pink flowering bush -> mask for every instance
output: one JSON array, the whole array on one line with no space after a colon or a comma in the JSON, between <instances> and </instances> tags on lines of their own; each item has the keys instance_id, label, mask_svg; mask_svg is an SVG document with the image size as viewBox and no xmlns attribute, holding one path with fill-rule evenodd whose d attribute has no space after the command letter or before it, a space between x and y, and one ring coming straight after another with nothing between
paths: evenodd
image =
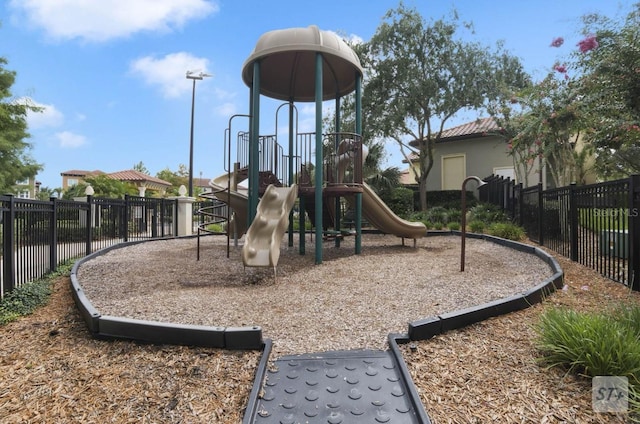
<instances>
[{"instance_id":1,"label":"pink flowering bush","mask_svg":"<svg viewBox=\"0 0 640 424\"><path fill-rule=\"evenodd\" d=\"M594 49L598 48L599 44L597 40L595 35L590 35L579 42L578 42L577 46L579 47L580 52L585 53Z\"/></svg>"}]
</instances>

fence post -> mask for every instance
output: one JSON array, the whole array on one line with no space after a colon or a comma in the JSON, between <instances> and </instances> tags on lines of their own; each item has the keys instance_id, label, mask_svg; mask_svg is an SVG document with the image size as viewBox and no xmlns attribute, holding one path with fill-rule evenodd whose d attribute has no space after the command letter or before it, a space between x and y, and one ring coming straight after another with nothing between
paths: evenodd
<instances>
[{"instance_id":1,"label":"fence post","mask_svg":"<svg viewBox=\"0 0 640 424\"><path fill-rule=\"evenodd\" d=\"M93 195L87 195L87 208L85 240L86 240L86 255L92 254L92 238L93 216L92 212L93 208L92 206L93 202Z\"/></svg>"},{"instance_id":2,"label":"fence post","mask_svg":"<svg viewBox=\"0 0 640 424\"><path fill-rule=\"evenodd\" d=\"M129 222L129 209L130 205L129 196L128 194L125 194L125 199L123 223L124 242L128 242Z\"/></svg>"},{"instance_id":3,"label":"fence post","mask_svg":"<svg viewBox=\"0 0 640 424\"><path fill-rule=\"evenodd\" d=\"M544 220L543 189L541 181L538 185L538 221L539 243L542 246L544 246L544 231L543 218Z\"/></svg>"},{"instance_id":4,"label":"fence post","mask_svg":"<svg viewBox=\"0 0 640 424\"><path fill-rule=\"evenodd\" d=\"M570 238L570 259L575 262L579 261L578 260L578 211L575 191L576 187L576 183L572 182L569 187L569 222L570 230L569 234Z\"/></svg>"},{"instance_id":5,"label":"fence post","mask_svg":"<svg viewBox=\"0 0 640 424\"><path fill-rule=\"evenodd\" d=\"M16 253L14 248L15 244L15 200L13 194L7 194L9 209L4 212L2 219L4 228L3 229L3 276L4 286L3 290L5 294L13 290L15 286L16 279L15 270L15 257Z\"/></svg>"},{"instance_id":6,"label":"fence post","mask_svg":"<svg viewBox=\"0 0 640 424\"><path fill-rule=\"evenodd\" d=\"M518 212L518 224L519 226L523 226L524 219L523 218L523 198L522 200L523 192L523 183L519 183L516 190L517 192Z\"/></svg>"},{"instance_id":7,"label":"fence post","mask_svg":"<svg viewBox=\"0 0 640 424\"><path fill-rule=\"evenodd\" d=\"M57 256L58 236L57 232L58 212L58 199L55 197L50 197L50 201L52 209L52 212L50 216L50 227L49 235L50 233L49 247L49 271L54 271L57 269L58 261Z\"/></svg>"},{"instance_id":8,"label":"fence post","mask_svg":"<svg viewBox=\"0 0 640 424\"><path fill-rule=\"evenodd\" d=\"M629 176L629 204L628 225L629 247L628 276L629 285L633 290L640 291L640 174Z\"/></svg>"}]
</instances>

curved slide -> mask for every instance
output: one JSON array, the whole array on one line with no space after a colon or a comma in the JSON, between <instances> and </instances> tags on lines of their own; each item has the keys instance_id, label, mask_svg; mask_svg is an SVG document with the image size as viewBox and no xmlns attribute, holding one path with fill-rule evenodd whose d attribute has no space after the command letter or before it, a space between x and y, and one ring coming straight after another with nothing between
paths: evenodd
<instances>
[{"instance_id":1,"label":"curved slide","mask_svg":"<svg viewBox=\"0 0 640 424\"><path fill-rule=\"evenodd\" d=\"M362 213L369 222L376 228L385 233L392 234L400 237L417 239L426 235L426 226L421 222L413 222L405 220L397 216L375 192L365 183L363 182ZM352 140L344 140L339 145L335 161L338 168L338 177L341 182L347 165L351 160ZM362 157L363 163L366 158L368 152L366 146L362 145Z\"/></svg>"},{"instance_id":2,"label":"curved slide","mask_svg":"<svg viewBox=\"0 0 640 424\"><path fill-rule=\"evenodd\" d=\"M385 233L392 234L399 237L416 239L426 236L426 226L421 222L414 222L405 220L397 216L365 182L363 185L362 206L362 214L374 227Z\"/></svg>"},{"instance_id":3,"label":"curved slide","mask_svg":"<svg viewBox=\"0 0 640 424\"><path fill-rule=\"evenodd\" d=\"M251 225L247 231L242 251L243 266L260 267L276 267L280 256L280 246L285 232L289 224L289 214L297 197L297 184L287 187L277 187L272 184L268 186L257 207L256 215Z\"/></svg>"},{"instance_id":4,"label":"curved slide","mask_svg":"<svg viewBox=\"0 0 640 424\"><path fill-rule=\"evenodd\" d=\"M227 172L210 181L209 185L213 190L216 198L225 203L235 211L235 217L232 223L235 227L236 235L239 239L247 230L248 193L246 189L241 188L235 189L236 184L233 180L233 176L229 176ZM231 189L229 193L227 192L229 185Z\"/></svg>"}]
</instances>

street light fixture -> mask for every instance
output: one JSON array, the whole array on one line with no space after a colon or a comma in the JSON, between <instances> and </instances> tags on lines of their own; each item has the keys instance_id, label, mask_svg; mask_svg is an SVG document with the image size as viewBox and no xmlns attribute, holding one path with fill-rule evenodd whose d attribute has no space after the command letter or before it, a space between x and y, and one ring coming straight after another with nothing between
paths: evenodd
<instances>
[{"instance_id":1,"label":"street light fixture","mask_svg":"<svg viewBox=\"0 0 640 424\"><path fill-rule=\"evenodd\" d=\"M194 128L194 118L195 96L195 92L196 80L201 80L206 77L210 77L213 75L205 73L201 71L186 71L186 78L193 81L192 95L191 114L190 139L189 169L188 197L193 197L193 150Z\"/></svg>"},{"instance_id":2,"label":"street light fixture","mask_svg":"<svg viewBox=\"0 0 640 424\"><path fill-rule=\"evenodd\" d=\"M465 265L465 250L466 228L466 185L468 181L472 180L476 180L478 183L478 188L482 187L482 186L488 184L476 176L470 176L465 179L462 184L462 192L461 207L462 211L461 222L461 256L460 271L463 272Z\"/></svg>"}]
</instances>

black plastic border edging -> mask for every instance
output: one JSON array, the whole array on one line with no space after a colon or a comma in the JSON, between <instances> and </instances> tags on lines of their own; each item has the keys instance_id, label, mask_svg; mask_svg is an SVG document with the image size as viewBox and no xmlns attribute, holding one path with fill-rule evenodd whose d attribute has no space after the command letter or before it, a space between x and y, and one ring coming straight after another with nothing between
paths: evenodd
<instances>
[{"instance_id":1,"label":"black plastic border edging","mask_svg":"<svg viewBox=\"0 0 640 424\"><path fill-rule=\"evenodd\" d=\"M423 424L432 424L427 414L423 403L420 398L416 388L398 345L399 344L405 344L410 341L406 335L391 333L388 336L388 343L391 350L396 361L396 364L401 375L404 380L408 392L407 394L412 404L413 409L416 413L416 418Z\"/></svg>"},{"instance_id":2,"label":"black plastic border edging","mask_svg":"<svg viewBox=\"0 0 640 424\"><path fill-rule=\"evenodd\" d=\"M71 286L73 298L88 329L95 338L102 339L124 339L156 344L170 344L220 348L235 350L262 350L265 345L262 336L262 330L260 326L235 327L219 327L177 324L133 319L103 315L94 307L86 296L78 280L78 270L84 262L102 255L112 250L146 242L171 240L175 238L162 238L150 240L139 240L121 243L105 248L86 256L75 262L70 274ZM194 238L194 236L188 236L180 238Z\"/></svg>"},{"instance_id":3,"label":"black plastic border edging","mask_svg":"<svg viewBox=\"0 0 640 424\"><path fill-rule=\"evenodd\" d=\"M536 303L540 303L545 297L557 289L562 288L564 274L558 262L553 257L537 247L488 235L471 233L466 235L472 238L481 239L520 251L535 255L548 264L554 274L550 277L528 290L516 295L464 309L422 319L409 323L408 336L409 340L425 340L450 330L456 329L497 316L524 309ZM460 232L442 232L428 234L428 236L453 235Z\"/></svg>"},{"instance_id":4,"label":"black plastic border edging","mask_svg":"<svg viewBox=\"0 0 640 424\"><path fill-rule=\"evenodd\" d=\"M272 340L268 338L264 340L264 349L261 355L261 358L255 373L253 384L248 398L248 402L244 412L242 424L248 424L252 423L252 419L255 415L259 402L259 394L262 389L263 381L265 377L269 359L272 349Z\"/></svg>"}]
</instances>

